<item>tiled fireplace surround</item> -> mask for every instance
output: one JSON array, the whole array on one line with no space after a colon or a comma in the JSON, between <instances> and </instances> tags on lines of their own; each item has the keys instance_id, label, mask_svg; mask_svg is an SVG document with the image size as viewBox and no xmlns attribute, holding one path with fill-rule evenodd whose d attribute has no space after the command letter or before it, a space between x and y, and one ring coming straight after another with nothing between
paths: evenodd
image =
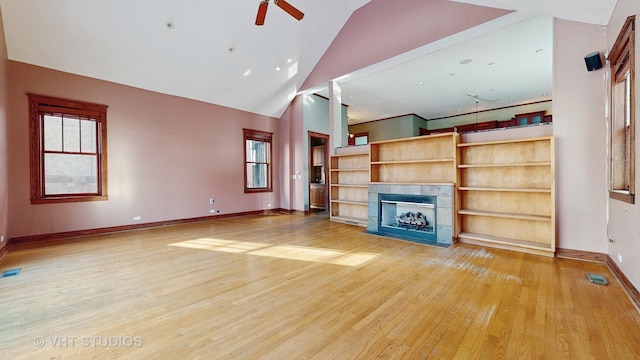
<instances>
[{"instance_id":1,"label":"tiled fireplace surround","mask_svg":"<svg viewBox=\"0 0 640 360\"><path fill-rule=\"evenodd\" d=\"M403 184L369 184L368 189L368 212L367 231L374 233L379 233L379 216L380 212L379 205L379 194L423 195L436 196L436 230L437 244L447 246L452 244L453 240L453 197L454 191L453 184L441 184L425 185Z\"/></svg>"}]
</instances>

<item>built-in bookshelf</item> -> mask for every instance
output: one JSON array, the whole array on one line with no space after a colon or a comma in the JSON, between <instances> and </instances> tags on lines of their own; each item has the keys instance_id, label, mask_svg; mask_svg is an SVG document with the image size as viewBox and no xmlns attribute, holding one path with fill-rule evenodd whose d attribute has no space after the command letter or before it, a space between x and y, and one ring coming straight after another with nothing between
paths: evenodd
<instances>
[{"instance_id":1,"label":"built-in bookshelf","mask_svg":"<svg viewBox=\"0 0 640 360\"><path fill-rule=\"evenodd\" d=\"M356 153L352 153L332 155L330 159L330 220L365 227L367 226L369 169L369 152L360 152Z\"/></svg>"},{"instance_id":2,"label":"built-in bookshelf","mask_svg":"<svg viewBox=\"0 0 640 360\"><path fill-rule=\"evenodd\" d=\"M449 183L456 183L456 146L459 141L459 135L455 133L440 134L385 141L371 142L370 147L370 183L377 183L418 184Z\"/></svg>"},{"instance_id":3,"label":"built-in bookshelf","mask_svg":"<svg viewBox=\"0 0 640 360\"><path fill-rule=\"evenodd\" d=\"M551 256L555 255L555 212L554 145L552 136L524 139L494 141L458 144L458 189L459 199L458 220L459 230L458 239L462 242Z\"/></svg>"}]
</instances>

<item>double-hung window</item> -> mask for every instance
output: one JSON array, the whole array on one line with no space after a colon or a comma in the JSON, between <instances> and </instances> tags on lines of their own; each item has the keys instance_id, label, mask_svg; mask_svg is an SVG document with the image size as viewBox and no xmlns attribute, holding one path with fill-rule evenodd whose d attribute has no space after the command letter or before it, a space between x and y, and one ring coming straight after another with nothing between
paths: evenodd
<instances>
[{"instance_id":1,"label":"double-hung window","mask_svg":"<svg viewBox=\"0 0 640 360\"><path fill-rule=\"evenodd\" d=\"M67 202L107 200L106 110L108 106L29 94L30 137L31 203Z\"/></svg>"},{"instance_id":2,"label":"double-hung window","mask_svg":"<svg viewBox=\"0 0 640 360\"><path fill-rule=\"evenodd\" d=\"M611 77L611 90L610 147L610 198L634 204L635 196L635 100L634 96L635 68L635 15L627 19L608 57Z\"/></svg>"},{"instance_id":3,"label":"double-hung window","mask_svg":"<svg viewBox=\"0 0 640 360\"><path fill-rule=\"evenodd\" d=\"M245 193L260 192L268 192L272 191L272 133L247 129L243 129L244 136L245 180Z\"/></svg>"}]
</instances>

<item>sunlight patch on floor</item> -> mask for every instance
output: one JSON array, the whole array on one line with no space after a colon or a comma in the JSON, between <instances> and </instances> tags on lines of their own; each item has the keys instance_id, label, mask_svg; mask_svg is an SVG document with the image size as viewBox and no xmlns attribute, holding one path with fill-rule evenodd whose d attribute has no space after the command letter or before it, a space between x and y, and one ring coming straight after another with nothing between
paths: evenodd
<instances>
[{"instance_id":1,"label":"sunlight patch on floor","mask_svg":"<svg viewBox=\"0 0 640 360\"><path fill-rule=\"evenodd\" d=\"M168 244L170 246L233 253L241 253L253 255L304 261L325 263L348 266L359 266L380 255L375 253L357 252L352 252L332 249L311 247L292 245L277 245L266 243L218 239L212 238L198 238L200 239L190 240Z\"/></svg>"}]
</instances>

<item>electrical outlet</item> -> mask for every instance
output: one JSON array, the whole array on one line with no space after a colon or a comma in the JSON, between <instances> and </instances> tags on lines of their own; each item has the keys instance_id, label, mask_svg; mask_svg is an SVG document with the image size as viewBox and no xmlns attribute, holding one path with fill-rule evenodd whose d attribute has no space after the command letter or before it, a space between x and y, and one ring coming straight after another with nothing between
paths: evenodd
<instances>
[{"instance_id":1,"label":"electrical outlet","mask_svg":"<svg viewBox=\"0 0 640 360\"><path fill-rule=\"evenodd\" d=\"M210 198L209 200L209 204L214 204L214 200L215 202L214 198Z\"/></svg>"},{"instance_id":2,"label":"electrical outlet","mask_svg":"<svg viewBox=\"0 0 640 360\"><path fill-rule=\"evenodd\" d=\"M622 263L622 256L619 252L618 254L618 262L621 263Z\"/></svg>"},{"instance_id":3,"label":"electrical outlet","mask_svg":"<svg viewBox=\"0 0 640 360\"><path fill-rule=\"evenodd\" d=\"M133 219L135 221L139 221L141 220L141 216L134 216Z\"/></svg>"},{"instance_id":4,"label":"electrical outlet","mask_svg":"<svg viewBox=\"0 0 640 360\"><path fill-rule=\"evenodd\" d=\"M268 204L267 207L270 208L271 208L272 204Z\"/></svg>"},{"instance_id":5,"label":"electrical outlet","mask_svg":"<svg viewBox=\"0 0 640 360\"><path fill-rule=\"evenodd\" d=\"M216 210L215 209L211 209L210 211L209 209L209 213L214 214L212 213L216 213Z\"/></svg>"}]
</instances>

